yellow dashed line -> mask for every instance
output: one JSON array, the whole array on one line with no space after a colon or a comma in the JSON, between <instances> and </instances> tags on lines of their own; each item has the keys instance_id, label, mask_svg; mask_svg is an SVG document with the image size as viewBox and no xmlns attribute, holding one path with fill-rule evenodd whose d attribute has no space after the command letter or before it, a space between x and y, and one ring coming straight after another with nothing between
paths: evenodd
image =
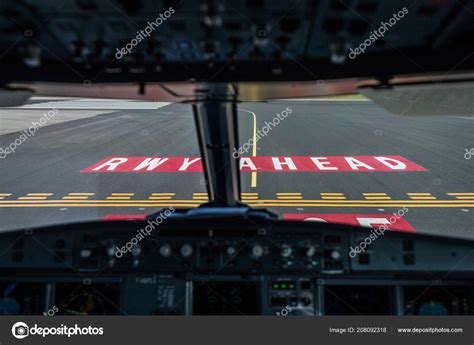
<instances>
[{"instance_id":1,"label":"yellow dashed line","mask_svg":"<svg viewBox=\"0 0 474 345\"><path fill-rule=\"evenodd\" d=\"M43 200L47 199L48 196L52 196L54 194L52 193L27 193L27 195L23 197L19 197L18 200Z\"/></svg>"},{"instance_id":2,"label":"yellow dashed line","mask_svg":"<svg viewBox=\"0 0 474 345\"><path fill-rule=\"evenodd\" d=\"M208 199L208 194L206 193L193 193L193 198L194 200L198 200L207 201Z\"/></svg>"},{"instance_id":3,"label":"yellow dashed line","mask_svg":"<svg viewBox=\"0 0 474 345\"><path fill-rule=\"evenodd\" d=\"M53 195L53 193L27 193L27 196L49 196Z\"/></svg>"},{"instance_id":4,"label":"yellow dashed line","mask_svg":"<svg viewBox=\"0 0 474 345\"><path fill-rule=\"evenodd\" d=\"M175 193L152 193L148 199L151 200L171 200L174 195L175 197Z\"/></svg>"},{"instance_id":5,"label":"yellow dashed line","mask_svg":"<svg viewBox=\"0 0 474 345\"><path fill-rule=\"evenodd\" d=\"M241 199L244 200L258 200L259 197L258 193L241 193Z\"/></svg>"},{"instance_id":6,"label":"yellow dashed line","mask_svg":"<svg viewBox=\"0 0 474 345\"><path fill-rule=\"evenodd\" d=\"M388 201L376 200L354 199L348 200L326 199L328 200L320 199L313 199L309 200L305 198L304 200L296 201L294 202L303 203L340 203L342 204L347 203L351 203L372 204L383 203L387 205L394 203L405 203L409 204L424 203L430 204L443 203L452 203L454 204L466 202L470 202L472 201L454 200L412 200L408 199L402 200L386 200ZM280 200L260 199L259 198L258 202L273 203L271 202L279 203L284 202Z\"/></svg>"},{"instance_id":7,"label":"yellow dashed line","mask_svg":"<svg viewBox=\"0 0 474 345\"><path fill-rule=\"evenodd\" d=\"M389 200L392 198L389 196L385 193L362 193L365 199L370 200Z\"/></svg>"},{"instance_id":8,"label":"yellow dashed line","mask_svg":"<svg viewBox=\"0 0 474 345\"><path fill-rule=\"evenodd\" d=\"M86 200L90 197L94 195L96 193L69 193L69 194L63 197L62 199L67 200Z\"/></svg>"},{"instance_id":9,"label":"yellow dashed line","mask_svg":"<svg viewBox=\"0 0 474 345\"><path fill-rule=\"evenodd\" d=\"M343 193L320 193L322 199L325 200L345 200L346 198Z\"/></svg>"},{"instance_id":10,"label":"yellow dashed line","mask_svg":"<svg viewBox=\"0 0 474 345\"><path fill-rule=\"evenodd\" d=\"M157 203L149 204L141 203L119 204L96 204L92 203L88 204L82 204L66 203L68 204L60 203L53 203L51 204L28 204L24 205L20 204L4 204L0 205L0 208L5 207L21 208L30 207L66 207L64 206L71 207L95 207L93 208L102 207L165 207L169 206L180 207L196 207L200 205L195 203L194 204L188 203L179 204L171 203Z\"/></svg>"},{"instance_id":11,"label":"yellow dashed line","mask_svg":"<svg viewBox=\"0 0 474 345\"><path fill-rule=\"evenodd\" d=\"M391 200L387 201L367 200L362 199L360 200L323 200L319 199L305 200L288 200L266 199L259 199L255 202L282 204L280 203L295 203L302 204L306 203L310 204L312 203L327 204L344 204L351 203L372 205L373 204L378 204L391 205L395 203L415 204L419 203L426 204L453 204L474 203L473 201L453 200ZM80 203L112 203L116 200L101 199L102 200L76 200ZM11 203L19 203L24 204L35 203L35 201L30 201L26 200L22 201L18 200L0 200L0 205ZM130 202L143 203L153 203L153 200L143 199L136 199L132 200L126 199L122 201L119 198L118 203L123 202L130 203ZM60 200L50 200L42 200L41 203L54 203L61 202L66 205L74 201ZM173 203L179 203L183 202L187 203L191 202L199 204L200 200L185 200L172 200Z\"/></svg>"},{"instance_id":12,"label":"yellow dashed line","mask_svg":"<svg viewBox=\"0 0 474 345\"><path fill-rule=\"evenodd\" d=\"M65 196L61 199L68 200L86 200L90 197L88 196Z\"/></svg>"},{"instance_id":13,"label":"yellow dashed line","mask_svg":"<svg viewBox=\"0 0 474 345\"><path fill-rule=\"evenodd\" d=\"M134 193L111 193L111 196L109 196L105 199L110 200L130 200L133 195L134 197Z\"/></svg>"},{"instance_id":14,"label":"yellow dashed line","mask_svg":"<svg viewBox=\"0 0 474 345\"><path fill-rule=\"evenodd\" d=\"M327 203L326 204L320 203L306 203L302 204L294 203L282 203L276 204L260 202L256 204L249 204L250 206L257 207L304 207L302 206L310 207L358 207L365 208L388 207L402 207L406 206L412 208L467 208L474 207L474 203L458 204L455 205L451 204L413 204L401 203L389 204L389 205L381 203L382 204L376 204L366 205L358 203L335 204Z\"/></svg>"},{"instance_id":15,"label":"yellow dashed line","mask_svg":"<svg viewBox=\"0 0 474 345\"><path fill-rule=\"evenodd\" d=\"M434 200L437 198L430 193L407 193L410 199L415 200Z\"/></svg>"},{"instance_id":16,"label":"yellow dashed line","mask_svg":"<svg viewBox=\"0 0 474 345\"><path fill-rule=\"evenodd\" d=\"M412 200L434 200L437 198L433 196L429 197L428 196L426 197L411 197Z\"/></svg>"},{"instance_id":17,"label":"yellow dashed line","mask_svg":"<svg viewBox=\"0 0 474 345\"><path fill-rule=\"evenodd\" d=\"M74 200L70 201L66 200L48 200L43 200L40 202L45 204L54 203L63 203L65 206L72 202L83 203L103 203L107 204L112 203L129 203L133 202L140 203L149 203L153 204L154 202L152 200L144 199L135 199L131 200L127 199L121 200L109 200L105 199L95 200ZM0 200L0 205L11 203L26 204L32 204L37 201L21 200L23 201L17 200ZM199 204L199 201L195 200L172 200L173 203L194 203Z\"/></svg>"},{"instance_id":18,"label":"yellow dashed line","mask_svg":"<svg viewBox=\"0 0 474 345\"><path fill-rule=\"evenodd\" d=\"M282 200L299 200L303 199L302 194L300 193L276 193L277 197L277 199Z\"/></svg>"},{"instance_id":19,"label":"yellow dashed line","mask_svg":"<svg viewBox=\"0 0 474 345\"><path fill-rule=\"evenodd\" d=\"M452 196L453 196L457 199L463 200L467 200L474 199L474 193L447 193L447 195Z\"/></svg>"},{"instance_id":20,"label":"yellow dashed line","mask_svg":"<svg viewBox=\"0 0 474 345\"><path fill-rule=\"evenodd\" d=\"M367 199L372 199L370 198L374 199L381 198L386 198L390 199L390 197L386 195L384 196L363 196Z\"/></svg>"},{"instance_id":21,"label":"yellow dashed line","mask_svg":"<svg viewBox=\"0 0 474 345\"><path fill-rule=\"evenodd\" d=\"M400 205L406 205L412 207L474 207L474 192L460 192L446 193L451 199L441 200L429 193L405 193L409 198L405 200L394 200L386 193L362 193L364 199L358 200L347 200L343 193L320 193L322 199L311 199L303 200L302 193L294 192L276 192L277 199L273 200L259 199L259 193L241 192L241 199L252 205L261 206L289 207L302 206L309 206L313 207L322 206L326 207L335 206L346 207L350 205L354 207L396 207ZM131 199L136 193L112 193L103 200L89 200L96 193L71 192L60 200L53 200L47 199L54 193L29 193L14 200L3 200L14 194L10 193L0 193L0 207L17 207L21 205L34 207L55 205L68 206L78 205L94 207L99 204L110 207L115 205L122 206L132 205L136 206L173 205L197 205L208 200L208 193L193 193L192 200L172 200L176 193L151 193L147 200Z\"/></svg>"},{"instance_id":22,"label":"yellow dashed line","mask_svg":"<svg viewBox=\"0 0 474 345\"><path fill-rule=\"evenodd\" d=\"M19 197L18 200L43 200L47 199L47 197Z\"/></svg>"}]
</instances>

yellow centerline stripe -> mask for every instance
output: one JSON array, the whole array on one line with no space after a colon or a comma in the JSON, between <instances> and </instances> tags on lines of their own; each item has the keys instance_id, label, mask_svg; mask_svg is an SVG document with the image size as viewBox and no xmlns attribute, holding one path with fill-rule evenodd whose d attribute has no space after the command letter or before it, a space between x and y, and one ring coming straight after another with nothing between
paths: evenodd
<instances>
[{"instance_id":1,"label":"yellow centerline stripe","mask_svg":"<svg viewBox=\"0 0 474 345\"><path fill-rule=\"evenodd\" d=\"M96 193L69 193L68 196L92 196Z\"/></svg>"},{"instance_id":2,"label":"yellow centerline stripe","mask_svg":"<svg viewBox=\"0 0 474 345\"><path fill-rule=\"evenodd\" d=\"M254 112L247 110L243 109L239 109L241 110L252 114L253 116L253 138L252 153L252 157L256 157L257 153L257 142L256 138L257 128L256 130L257 124L256 115ZM256 189L257 185L257 172L253 171L251 173L251 187Z\"/></svg>"}]
</instances>

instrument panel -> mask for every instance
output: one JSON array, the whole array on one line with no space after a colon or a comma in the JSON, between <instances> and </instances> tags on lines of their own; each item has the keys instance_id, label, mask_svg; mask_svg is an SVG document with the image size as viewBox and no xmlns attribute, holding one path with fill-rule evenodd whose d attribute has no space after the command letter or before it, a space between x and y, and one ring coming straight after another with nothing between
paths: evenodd
<instances>
[{"instance_id":1,"label":"instrument panel","mask_svg":"<svg viewBox=\"0 0 474 345\"><path fill-rule=\"evenodd\" d=\"M60 227L0 235L0 288L4 297L0 301L0 314L39 314L58 309L55 313L69 315L274 315L469 315L473 313L474 283L474 259L471 242L407 234L391 233L371 244L364 252L353 257L348 253L369 234L369 230L329 224L300 224L293 226L291 222L268 222L250 221L238 226L231 226L232 222L195 222L190 226L170 219L134 245L127 245L147 223L143 222L102 223L70 226L67 231Z\"/></svg>"}]
</instances>

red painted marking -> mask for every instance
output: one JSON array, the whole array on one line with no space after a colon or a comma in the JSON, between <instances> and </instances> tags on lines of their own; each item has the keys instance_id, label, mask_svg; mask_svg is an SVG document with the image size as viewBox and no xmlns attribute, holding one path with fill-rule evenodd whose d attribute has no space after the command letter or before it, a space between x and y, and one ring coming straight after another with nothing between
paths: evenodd
<instances>
[{"instance_id":1,"label":"red painted marking","mask_svg":"<svg viewBox=\"0 0 474 345\"><path fill-rule=\"evenodd\" d=\"M392 214L284 214L282 219L289 220L318 221L336 223L353 225L358 226L370 226L373 228L378 228L381 226L385 225L388 230L400 231L415 232L415 228L410 225L403 217Z\"/></svg>"},{"instance_id":2,"label":"red painted marking","mask_svg":"<svg viewBox=\"0 0 474 345\"><path fill-rule=\"evenodd\" d=\"M428 170L403 157L399 156L293 156L286 157L281 156L261 156L257 157L242 157L240 161L241 171L246 172L256 171L261 172L385 172L408 171L426 171ZM81 171L84 172L97 172L101 173L108 172L203 172L202 163L200 157L151 157L141 156L139 157L109 157Z\"/></svg>"},{"instance_id":3,"label":"red painted marking","mask_svg":"<svg viewBox=\"0 0 474 345\"><path fill-rule=\"evenodd\" d=\"M102 221L108 221L127 220L142 220L146 219L146 214L110 214L102 218Z\"/></svg>"}]
</instances>

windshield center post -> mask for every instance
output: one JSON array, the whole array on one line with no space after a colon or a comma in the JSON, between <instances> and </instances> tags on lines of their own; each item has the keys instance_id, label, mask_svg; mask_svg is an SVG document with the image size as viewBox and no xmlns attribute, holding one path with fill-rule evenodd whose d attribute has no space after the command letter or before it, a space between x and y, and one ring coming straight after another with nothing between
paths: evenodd
<instances>
[{"instance_id":1,"label":"windshield center post","mask_svg":"<svg viewBox=\"0 0 474 345\"><path fill-rule=\"evenodd\" d=\"M194 117L196 125L198 138L205 176L210 205L222 207L240 205L240 182L239 161L233 157L232 153L238 146L237 105L237 91L226 84L205 84L196 90L197 98L193 106Z\"/></svg>"}]
</instances>

